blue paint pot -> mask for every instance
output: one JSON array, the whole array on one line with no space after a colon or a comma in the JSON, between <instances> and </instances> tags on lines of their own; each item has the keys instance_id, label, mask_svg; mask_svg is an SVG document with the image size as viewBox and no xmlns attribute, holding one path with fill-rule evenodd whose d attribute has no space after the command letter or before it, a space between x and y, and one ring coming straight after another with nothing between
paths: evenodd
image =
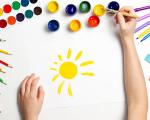
<instances>
[{"instance_id":1,"label":"blue paint pot","mask_svg":"<svg viewBox=\"0 0 150 120\"><path fill-rule=\"evenodd\" d=\"M114 1L113 1L108 4L108 8L114 10L119 10L120 6L118 2Z\"/></svg>"},{"instance_id":2,"label":"blue paint pot","mask_svg":"<svg viewBox=\"0 0 150 120\"><path fill-rule=\"evenodd\" d=\"M70 5L67 5L66 10L65 10L67 15L72 16L76 14L77 10L76 6L72 4L68 4Z\"/></svg>"},{"instance_id":3,"label":"blue paint pot","mask_svg":"<svg viewBox=\"0 0 150 120\"><path fill-rule=\"evenodd\" d=\"M29 4L29 0L21 0L21 4L23 7L27 7Z\"/></svg>"},{"instance_id":4,"label":"blue paint pot","mask_svg":"<svg viewBox=\"0 0 150 120\"><path fill-rule=\"evenodd\" d=\"M58 30L60 26L58 21L56 20L52 20L48 22L48 30L52 32L54 32Z\"/></svg>"}]
</instances>

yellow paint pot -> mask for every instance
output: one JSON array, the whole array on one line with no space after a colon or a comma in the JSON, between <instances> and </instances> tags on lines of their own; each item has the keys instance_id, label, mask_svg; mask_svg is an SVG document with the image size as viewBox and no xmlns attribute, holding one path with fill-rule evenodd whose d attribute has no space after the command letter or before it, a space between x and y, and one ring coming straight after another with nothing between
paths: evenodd
<instances>
[{"instance_id":1,"label":"yellow paint pot","mask_svg":"<svg viewBox=\"0 0 150 120\"><path fill-rule=\"evenodd\" d=\"M50 1L48 4L48 11L52 13L54 13L58 11L59 10L59 6L58 2L54 1Z\"/></svg>"},{"instance_id":2,"label":"yellow paint pot","mask_svg":"<svg viewBox=\"0 0 150 120\"><path fill-rule=\"evenodd\" d=\"M106 10L104 6L100 4L98 4L94 7L93 11L94 15L99 16L101 16L105 14Z\"/></svg>"},{"instance_id":3,"label":"yellow paint pot","mask_svg":"<svg viewBox=\"0 0 150 120\"><path fill-rule=\"evenodd\" d=\"M74 32L76 32L80 30L81 28L81 22L78 20L72 20L69 25L69 29Z\"/></svg>"}]
</instances>

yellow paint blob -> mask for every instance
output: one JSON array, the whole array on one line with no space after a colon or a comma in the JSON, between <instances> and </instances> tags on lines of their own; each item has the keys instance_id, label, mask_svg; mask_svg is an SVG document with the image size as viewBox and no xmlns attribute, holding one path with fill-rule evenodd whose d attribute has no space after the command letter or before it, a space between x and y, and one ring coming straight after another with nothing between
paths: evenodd
<instances>
[{"instance_id":1,"label":"yellow paint blob","mask_svg":"<svg viewBox=\"0 0 150 120\"><path fill-rule=\"evenodd\" d=\"M0 8L0 16L4 15L3 14L3 10L4 9Z\"/></svg>"},{"instance_id":2,"label":"yellow paint blob","mask_svg":"<svg viewBox=\"0 0 150 120\"><path fill-rule=\"evenodd\" d=\"M53 13L57 12L59 8L59 4L55 1L50 1L48 4L48 11L52 13Z\"/></svg>"},{"instance_id":3,"label":"yellow paint blob","mask_svg":"<svg viewBox=\"0 0 150 120\"><path fill-rule=\"evenodd\" d=\"M78 71L77 66L72 62L64 62L60 67L59 72L61 76L67 79L72 79L77 75Z\"/></svg>"},{"instance_id":4,"label":"yellow paint blob","mask_svg":"<svg viewBox=\"0 0 150 120\"><path fill-rule=\"evenodd\" d=\"M93 12L96 16L101 16L105 14L106 10L104 6L100 4L98 4L94 7Z\"/></svg>"},{"instance_id":5,"label":"yellow paint blob","mask_svg":"<svg viewBox=\"0 0 150 120\"><path fill-rule=\"evenodd\" d=\"M74 32L79 31L81 28L81 22L78 20L72 20L69 25L69 29Z\"/></svg>"}]
</instances>

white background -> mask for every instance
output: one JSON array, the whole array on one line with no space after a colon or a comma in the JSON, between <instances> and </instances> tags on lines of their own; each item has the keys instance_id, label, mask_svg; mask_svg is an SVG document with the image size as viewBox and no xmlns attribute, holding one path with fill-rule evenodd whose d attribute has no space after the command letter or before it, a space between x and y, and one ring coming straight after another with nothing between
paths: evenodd
<instances>
[{"instance_id":1,"label":"white background","mask_svg":"<svg viewBox=\"0 0 150 120\"><path fill-rule=\"evenodd\" d=\"M31 5L27 8L22 8L18 11L14 11L9 14L14 15L18 12L23 12L29 8L33 9L36 5L40 5L43 9L43 14L40 16L35 16L30 20L26 20L13 26L8 26L6 29L0 30L0 37L8 41L4 43L0 43L1 48L11 51L14 54L11 56L1 55L0 58L7 61L14 66L14 69L10 69L6 68L7 74L1 75L2 78L7 82L7 86L0 85L0 109L2 112L0 115L0 120L13 120L11 119L19 120L19 117L16 97L18 88L24 76L32 72L36 72L41 78L40 83L44 86L46 93L43 109L40 115L40 119L47 120L53 119L54 120L63 119L68 120L72 119L77 120L77 119L81 120L85 119L89 120L93 119L96 120L100 119L107 120L125 120L126 112L122 71L122 53L119 41L118 31L112 16L106 15L100 18L102 23L96 28L88 28L86 24L88 17L93 13L82 15L78 13L72 17L67 17L64 13L65 6L70 3L79 4L80 0L69 0L58 1L60 4L60 11L56 14L49 14L46 9L48 1L39 0L39 2L35 5ZM52 66L53 61L57 60L57 54L62 54L65 58L68 48L73 49L73 57L81 50L83 50L83 55L79 62L87 60L94 60L95 64L88 67L84 70L92 70L96 75L92 78L79 76L72 84L74 96L69 98L64 89L61 96L57 95L57 88L59 83L59 79L56 83L51 84L51 80L55 73L48 70ZM137 49L143 68L147 84L148 92L150 87L148 80L150 73L149 69L150 65L144 61L145 56L150 52L149 48L150 44L148 40L142 43L135 41ZM67 30L68 22L73 19L80 19L82 23L82 29L76 33L72 33ZM133 1L118 0L121 6L127 5L134 6L134 8L150 4L149 0L131 0ZM46 28L49 20L56 19L60 21L60 30L55 33L48 32ZM98 3L100 3L106 6L111 0L100 1L97 0L91 1L92 7ZM13 1L7 1L3 0L0 4L1 8L6 3L10 3ZM141 16L149 12L148 10L137 14ZM137 26L149 20L141 21ZM9 16L5 15L0 18L6 18ZM134 36L137 37L139 33Z\"/></svg>"}]
</instances>

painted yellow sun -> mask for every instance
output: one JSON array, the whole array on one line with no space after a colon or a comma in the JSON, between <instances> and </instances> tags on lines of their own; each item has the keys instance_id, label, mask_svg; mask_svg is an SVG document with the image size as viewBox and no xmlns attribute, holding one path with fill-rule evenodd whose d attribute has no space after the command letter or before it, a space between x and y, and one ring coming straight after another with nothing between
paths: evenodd
<instances>
[{"instance_id":1,"label":"painted yellow sun","mask_svg":"<svg viewBox=\"0 0 150 120\"><path fill-rule=\"evenodd\" d=\"M77 62L81 57L83 53L82 51L79 51L75 57L75 59L74 60L70 60L72 54L72 50L69 48L66 58L67 58L67 60L63 60L63 59L62 55L58 55L58 58L59 62L54 62L54 64L59 68L50 68L50 70L52 70L56 72L57 72L56 75L53 76L52 81L53 82L54 82L59 78L57 77L62 77L64 80L59 84L58 89L58 94L61 94L63 87L66 81L67 83L68 79L70 81L74 79L79 73L79 71L80 67L84 67L88 65L94 64L94 61L90 60L86 61L80 63L80 65L77 64ZM94 73L92 72L81 72L80 74L84 76L94 76ZM72 88L70 83L69 82L68 89L68 94L69 96L73 96ZM62 64L59 64L60 63Z\"/></svg>"}]
</instances>

